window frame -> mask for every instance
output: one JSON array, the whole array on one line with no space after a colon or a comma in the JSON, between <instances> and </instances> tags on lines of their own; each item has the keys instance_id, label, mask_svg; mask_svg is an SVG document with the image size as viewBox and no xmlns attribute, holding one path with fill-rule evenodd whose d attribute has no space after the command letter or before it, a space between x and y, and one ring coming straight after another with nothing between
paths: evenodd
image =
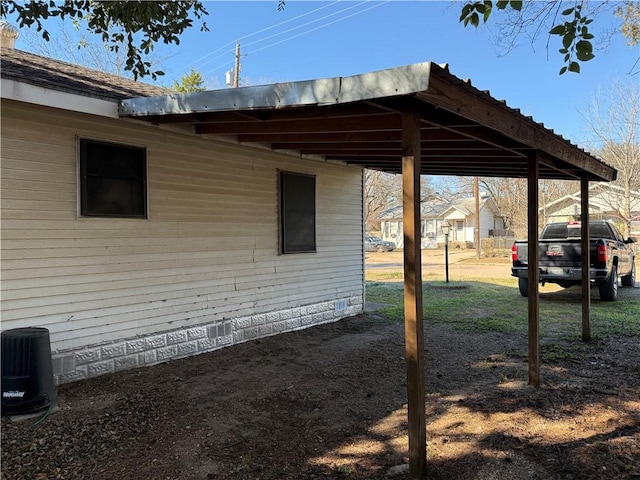
<instances>
[{"instance_id":1,"label":"window frame","mask_svg":"<svg viewBox=\"0 0 640 480\"><path fill-rule=\"evenodd\" d=\"M317 179L316 175L282 170L278 170L279 215L279 254L317 253ZM291 210L287 208L287 185L289 181L296 178L313 179L312 197L305 200L311 200L312 213L311 209L303 210L302 213L307 213L313 216L312 227L312 241L304 245L300 246L291 245L289 241L288 228L294 228L288 226L287 222L291 214Z\"/></svg>"},{"instance_id":2,"label":"window frame","mask_svg":"<svg viewBox=\"0 0 640 480\"><path fill-rule=\"evenodd\" d=\"M108 218L131 219L148 219L148 165L147 148L143 146L86 137L77 137L78 202L78 216L81 218ZM87 174L87 162L91 160L87 152L87 146L96 144L125 149L135 152L136 160L142 163L140 172L141 176L139 179L123 177L126 180L139 183L141 188L141 204L140 213L121 213L123 212L110 213L90 211L88 199L89 199L88 184L87 179L91 176ZM100 178L107 179L118 179L118 177L100 176Z\"/></svg>"}]
</instances>

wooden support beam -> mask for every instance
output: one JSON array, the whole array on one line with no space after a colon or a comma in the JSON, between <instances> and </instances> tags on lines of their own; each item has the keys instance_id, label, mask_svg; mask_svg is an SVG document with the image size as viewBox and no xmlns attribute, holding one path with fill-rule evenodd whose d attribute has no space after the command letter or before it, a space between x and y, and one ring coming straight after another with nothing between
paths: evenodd
<instances>
[{"instance_id":1,"label":"wooden support beam","mask_svg":"<svg viewBox=\"0 0 640 480\"><path fill-rule=\"evenodd\" d=\"M581 249L582 299L582 339L585 343L590 340L590 248L589 227L589 181L587 176L583 175L581 179Z\"/></svg>"},{"instance_id":2,"label":"wooden support beam","mask_svg":"<svg viewBox=\"0 0 640 480\"><path fill-rule=\"evenodd\" d=\"M398 117L393 112L381 115L371 115L364 117L353 117L306 119L297 120L293 119L287 121L261 122L254 121L240 122L206 123L196 125L196 133L201 134L228 135L257 134L283 134L288 135L292 133L313 133L387 131L397 130L399 126Z\"/></svg>"},{"instance_id":3,"label":"wooden support beam","mask_svg":"<svg viewBox=\"0 0 640 480\"><path fill-rule=\"evenodd\" d=\"M420 202L420 118L415 111L405 111L402 116L403 140L402 174L403 192L404 264L405 337L407 380L409 451L409 464L411 477L422 478L426 475L426 436L424 336L421 267Z\"/></svg>"},{"instance_id":4,"label":"wooden support beam","mask_svg":"<svg viewBox=\"0 0 640 480\"><path fill-rule=\"evenodd\" d=\"M538 154L536 150L528 156L528 282L528 354L529 384L540 387L539 340L539 268L538 213L538 205L539 193L538 189L539 177L539 165Z\"/></svg>"}]
</instances>

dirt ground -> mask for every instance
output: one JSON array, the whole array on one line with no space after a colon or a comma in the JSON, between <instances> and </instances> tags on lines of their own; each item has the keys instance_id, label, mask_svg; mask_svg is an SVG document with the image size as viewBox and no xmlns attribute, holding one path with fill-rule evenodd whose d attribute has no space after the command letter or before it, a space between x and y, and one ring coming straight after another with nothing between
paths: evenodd
<instances>
[{"instance_id":1,"label":"dirt ground","mask_svg":"<svg viewBox=\"0 0 640 480\"><path fill-rule=\"evenodd\" d=\"M392 323L371 312L342 321L226 348L209 354L60 386L56 408L49 414L18 421L2 418L2 479L184 480L209 479L409 479L401 465L407 462L407 423L403 325ZM499 480L564 479L640 479L640 346L636 339L611 338L590 344L573 358L542 366L543 387L537 389L527 386L526 339L512 334L490 333L464 334L442 325L426 325L428 473L430 479ZM376 256L378 268L389 268L401 255ZM508 265L491 265L503 276ZM452 268L451 275L468 271Z\"/></svg>"}]
</instances>

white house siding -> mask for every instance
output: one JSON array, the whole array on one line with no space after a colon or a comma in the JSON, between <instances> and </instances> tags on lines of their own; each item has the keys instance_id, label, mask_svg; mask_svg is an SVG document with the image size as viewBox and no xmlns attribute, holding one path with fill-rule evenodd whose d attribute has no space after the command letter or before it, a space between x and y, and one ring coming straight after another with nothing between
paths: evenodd
<instances>
[{"instance_id":1,"label":"white house siding","mask_svg":"<svg viewBox=\"0 0 640 480\"><path fill-rule=\"evenodd\" d=\"M475 215L471 214L467 216L459 210L456 210L446 217L452 225L452 233L450 237L452 241L467 242L475 243ZM496 223L496 218L492 210L485 203L480 210L479 215L480 219L479 230L480 238L490 238L489 231L496 228L503 228L502 221ZM463 227L461 231L457 229L458 222L463 222Z\"/></svg>"},{"instance_id":2,"label":"white house siding","mask_svg":"<svg viewBox=\"0 0 640 480\"><path fill-rule=\"evenodd\" d=\"M2 102L1 163L2 238L2 329L37 326L49 328L56 380L61 383L117 370L200 353L243 341L334 320L363 311L362 194L362 173L359 169L290 157L267 151L206 140L129 122L6 101ZM148 220L77 218L77 136L147 147L148 189ZM278 255L278 169L316 175L317 254Z\"/></svg>"},{"instance_id":3,"label":"white house siding","mask_svg":"<svg viewBox=\"0 0 640 480\"><path fill-rule=\"evenodd\" d=\"M397 248L403 248L403 222L398 220L383 220L381 223L381 236L383 240L387 241L391 241L395 243Z\"/></svg>"},{"instance_id":4,"label":"white house siding","mask_svg":"<svg viewBox=\"0 0 640 480\"><path fill-rule=\"evenodd\" d=\"M485 204L479 213L480 219L480 224L479 228L480 232L480 238L490 238L489 231L497 228L502 228L502 224L498 225L496 223L496 218L493 211ZM475 238L471 241L475 242Z\"/></svg>"},{"instance_id":5,"label":"white house siding","mask_svg":"<svg viewBox=\"0 0 640 480\"><path fill-rule=\"evenodd\" d=\"M466 226L467 220L467 216L461 211L456 209L451 211L445 218L451 225L451 232L449 236L449 241L458 242L467 242L468 237L473 238L473 229L471 226L471 234L468 233L469 227Z\"/></svg>"}]
</instances>

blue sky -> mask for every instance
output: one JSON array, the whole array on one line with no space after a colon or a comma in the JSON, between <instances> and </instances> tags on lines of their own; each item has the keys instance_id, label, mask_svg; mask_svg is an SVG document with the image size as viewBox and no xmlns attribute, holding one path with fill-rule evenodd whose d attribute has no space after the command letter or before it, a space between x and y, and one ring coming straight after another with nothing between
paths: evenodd
<instances>
[{"instance_id":1,"label":"blue sky","mask_svg":"<svg viewBox=\"0 0 640 480\"><path fill-rule=\"evenodd\" d=\"M508 54L500 55L494 41L495 28L465 28L458 21L461 3L420 1L353 1L331 2L287 0L285 11L277 11L277 0L259 1L207 2L209 32L200 32L197 27L185 33L178 47L160 47L159 55L165 58L161 66L166 75L162 83L167 85L193 68L203 73L209 88L224 88L224 74L233 67L235 42L239 40L242 54L241 85L249 85L351 75L427 61L449 64L450 72L463 79L470 78L474 86L491 94L587 149L594 145L587 133L579 110L584 109L589 98L615 76L640 81L640 47L628 47L621 36L614 37L605 52L596 50L596 59L582 65L582 74L557 75L563 61L557 52L560 40L542 34L534 47L524 38L519 40L520 45ZM598 20L600 26L613 23L613 17L605 16Z\"/></svg>"},{"instance_id":2,"label":"blue sky","mask_svg":"<svg viewBox=\"0 0 640 480\"><path fill-rule=\"evenodd\" d=\"M597 58L583 65L581 74L557 75L563 64L557 50L560 46L558 38L552 38L547 52L548 35L542 35L534 47L524 37L517 48L506 55L500 55L494 41L495 29L464 28L459 22L460 3L419 1L361 2L307 2L288 0L284 11L277 11L275 0L257 2L208 2L210 32L204 33L194 30L184 37L178 54L165 62L168 78L178 78L192 66L205 74L208 84L217 87L224 87L224 72L232 68L235 40L239 40L242 54L241 84L256 84L350 75L426 61L449 64L450 71L461 79L469 78L477 88L490 91L495 98L502 100L588 149L591 143L579 111L598 88L615 76L625 76L640 80L640 65L634 63L640 58L640 48L630 48L619 35L608 46L608 52L596 52ZM610 16L599 20L606 25L614 21Z\"/></svg>"}]
</instances>

